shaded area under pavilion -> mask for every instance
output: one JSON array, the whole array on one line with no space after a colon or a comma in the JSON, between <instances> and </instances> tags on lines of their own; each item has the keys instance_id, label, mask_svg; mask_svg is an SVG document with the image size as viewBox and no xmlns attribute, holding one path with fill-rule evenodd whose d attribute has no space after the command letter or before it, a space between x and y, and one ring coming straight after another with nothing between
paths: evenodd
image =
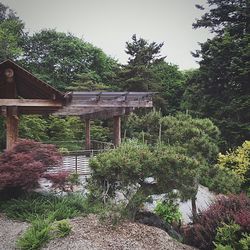
<instances>
[{"instance_id":1,"label":"shaded area under pavilion","mask_svg":"<svg viewBox=\"0 0 250 250\"><path fill-rule=\"evenodd\" d=\"M6 121L6 148L9 150L18 139L19 115L30 115L34 114L46 116L51 114L60 117L77 116L85 121L85 149L90 149L91 142L90 133L90 121L97 119L107 119L112 118L114 122L113 132L114 136L114 145L117 146L121 143L121 117L128 114L137 108L149 108L153 106L152 97L154 92L74 92L62 93L46 83L40 80L26 70L10 60L0 63L0 115L4 116Z\"/></svg>"}]
</instances>

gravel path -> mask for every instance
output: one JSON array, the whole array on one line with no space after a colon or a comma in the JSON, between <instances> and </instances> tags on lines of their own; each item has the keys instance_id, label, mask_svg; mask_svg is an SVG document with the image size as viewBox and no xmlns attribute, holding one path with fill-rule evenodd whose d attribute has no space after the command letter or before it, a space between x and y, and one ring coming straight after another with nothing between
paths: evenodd
<instances>
[{"instance_id":1,"label":"gravel path","mask_svg":"<svg viewBox=\"0 0 250 250\"><path fill-rule=\"evenodd\" d=\"M23 234L24 231L28 228L28 224L27 223L15 221L7 219L4 215L0 214L0 250L14 250L15 248L15 244L18 237Z\"/></svg>"},{"instance_id":2,"label":"gravel path","mask_svg":"<svg viewBox=\"0 0 250 250\"><path fill-rule=\"evenodd\" d=\"M110 249L119 250L159 250L192 250L193 248L179 243L172 239L167 233L160 229L140 224L127 222L114 228L114 227L102 224L98 220L95 215L91 215L83 218L78 218L71 220L72 231L70 235L63 239L56 239L48 243L43 249L50 250L112 250Z\"/></svg>"}]
</instances>

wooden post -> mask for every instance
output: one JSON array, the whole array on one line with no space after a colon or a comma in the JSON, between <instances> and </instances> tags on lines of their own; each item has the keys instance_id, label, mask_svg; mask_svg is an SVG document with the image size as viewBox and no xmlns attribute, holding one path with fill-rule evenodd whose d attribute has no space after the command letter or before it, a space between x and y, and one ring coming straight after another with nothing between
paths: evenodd
<instances>
[{"instance_id":1,"label":"wooden post","mask_svg":"<svg viewBox=\"0 0 250 250\"><path fill-rule=\"evenodd\" d=\"M6 131L7 129L6 138L6 147L7 149L11 149L16 141L17 141L18 137L18 129L19 119L17 114L17 110L16 107L12 107L14 108L8 108L8 110L6 120Z\"/></svg>"},{"instance_id":2,"label":"wooden post","mask_svg":"<svg viewBox=\"0 0 250 250\"><path fill-rule=\"evenodd\" d=\"M90 150L91 146L90 130L90 121L89 119L85 119L85 150Z\"/></svg>"},{"instance_id":3,"label":"wooden post","mask_svg":"<svg viewBox=\"0 0 250 250\"><path fill-rule=\"evenodd\" d=\"M121 117L119 116L114 116L114 143L115 147L119 146L121 142Z\"/></svg>"}]
</instances>

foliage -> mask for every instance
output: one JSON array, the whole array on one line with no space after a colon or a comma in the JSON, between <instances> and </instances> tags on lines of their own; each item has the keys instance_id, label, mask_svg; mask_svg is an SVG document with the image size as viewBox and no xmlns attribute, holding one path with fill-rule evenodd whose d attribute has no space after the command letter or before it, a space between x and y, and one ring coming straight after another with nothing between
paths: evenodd
<instances>
[{"instance_id":1,"label":"foliage","mask_svg":"<svg viewBox=\"0 0 250 250\"><path fill-rule=\"evenodd\" d=\"M182 217L177 204L174 204L174 202L170 200L169 201L165 201L157 203L157 205L155 209L156 214L160 216L165 222L171 224L175 223L179 223L180 222Z\"/></svg>"},{"instance_id":2,"label":"foliage","mask_svg":"<svg viewBox=\"0 0 250 250\"><path fill-rule=\"evenodd\" d=\"M248 0L239 0L233 1L225 0L221 1L217 0L209 0L207 1L211 8L194 25L195 28L204 27L209 29L217 35L212 39L208 39L205 43L201 44L201 49L193 55L200 58L200 68L187 83L188 87L185 94L185 108L203 117L210 117L220 129L222 133L223 139L221 143L223 149L237 146L250 137L249 125L250 117L248 111L250 107L249 97L250 93L249 82L249 35L249 5Z\"/></svg>"},{"instance_id":3,"label":"foliage","mask_svg":"<svg viewBox=\"0 0 250 250\"><path fill-rule=\"evenodd\" d=\"M38 181L42 174L46 171L51 167L59 167L61 162L61 156L53 145L45 144L40 143L27 140L23 140L18 143L11 149L6 151L0 155L0 188L2 189L15 188L25 190L30 190L38 185Z\"/></svg>"},{"instance_id":4,"label":"foliage","mask_svg":"<svg viewBox=\"0 0 250 250\"><path fill-rule=\"evenodd\" d=\"M131 65L142 65L149 66L149 65L159 61L163 61L165 57L161 57L159 54L161 49L163 45L163 43L158 44L154 42L153 42L149 44L145 39L141 38L138 39L135 34L132 37L132 42L126 42L126 48L125 52L130 56L128 63Z\"/></svg>"},{"instance_id":5,"label":"foliage","mask_svg":"<svg viewBox=\"0 0 250 250\"><path fill-rule=\"evenodd\" d=\"M164 61L165 57L161 56L161 50L163 43L149 42L143 38L139 38L135 35L132 36L132 41L126 42L126 49L125 51L129 57L128 64L122 66L116 70L116 74L113 80L113 85L118 87L118 89L125 91L154 91L159 93L154 98L155 106L159 109L161 109L164 114L172 113L180 110L180 100L184 90L184 76L176 65L169 64Z\"/></svg>"},{"instance_id":6,"label":"foliage","mask_svg":"<svg viewBox=\"0 0 250 250\"><path fill-rule=\"evenodd\" d=\"M189 157L196 158L194 159L200 163L201 179L203 176L203 170L210 168L212 163L214 163L218 153L218 148L217 143L219 136L219 129L208 119L191 118L193 117L181 113L174 116L163 116L160 112L153 110L155 111L150 112L143 116L140 116L133 114L128 118L127 125L128 136L138 138L142 138L142 140L152 144L154 144L160 141L160 143L175 147L182 148L182 153Z\"/></svg>"},{"instance_id":7,"label":"foliage","mask_svg":"<svg viewBox=\"0 0 250 250\"><path fill-rule=\"evenodd\" d=\"M241 191L242 179L237 175L231 171L227 169L221 169L217 164L213 166L205 166L202 170L202 174L200 178L200 183L205 186L209 188L209 190L211 190L217 193L223 194L238 193Z\"/></svg>"},{"instance_id":8,"label":"foliage","mask_svg":"<svg viewBox=\"0 0 250 250\"><path fill-rule=\"evenodd\" d=\"M232 222L238 224L240 227L240 233L246 233L250 231L249 224L250 200L244 193L239 195L229 195L228 197L224 196L219 197L214 203L210 205L208 209L200 213L195 224L187 226L183 231L185 243L192 245L201 249L213 249L213 242L215 241L216 233L217 228L221 226L225 223L227 224Z\"/></svg>"},{"instance_id":9,"label":"foliage","mask_svg":"<svg viewBox=\"0 0 250 250\"><path fill-rule=\"evenodd\" d=\"M154 76L155 80L156 87L151 89L158 92L156 96L155 96L153 100L154 102L154 106L158 109L165 115L170 114L174 114L177 112L182 110L181 104L186 85L185 84L186 78L185 73L181 72L176 65L170 64L164 61L153 65L152 66L151 70Z\"/></svg>"},{"instance_id":10,"label":"foliage","mask_svg":"<svg viewBox=\"0 0 250 250\"><path fill-rule=\"evenodd\" d=\"M116 189L123 192L128 201L128 209L137 193L144 195L144 200L151 194L169 193L174 189L178 190L179 195L183 200L194 198L198 188L198 184L202 181L202 177L205 173L204 169L206 169L214 163L218 153L217 140L219 135L219 131L209 119L193 119L190 115L179 114L175 116L168 116L162 117L161 112L153 111L144 116L140 116L133 114L128 118L127 127L128 136L134 138L138 138L142 137L142 145L136 141L130 141L126 142L116 149L112 151L103 153L92 159L90 165L93 170L93 180L96 188L101 190L96 194L106 201L107 198L114 197ZM153 183L146 183L145 178L151 177L156 181ZM228 186L221 184L228 191L234 183L232 183ZM151 146L145 145L144 142L149 142Z\"/></svg>"},{"instance_id":11,"label":"foliage","mask_svg":"<svg viewBox=\"0 0 250 250\"><path fill-rule=\"evenodd\" d=\"M180 113L174 116L164 116L159 112L154 110L154 111L148 113L144 116L140 117L134 114L129 117L127 122L128 134L131 137L140 137L142 130L144 134L144 140L151 144L155 144L159 140L163 143L170 145L182 147L186 149L189 155L194 156L194 155L199 159L207 159L208 162L213 162L216 157L218 152L217 141L219 137L219 131L217 127L208 119L204 119L192 118L191 116Z\"/></svg>"},{"instance_id":12,"label":"foliage","mask_svg":"<svg viewBox=\"0 0 250 250\"><path fill-rule=\"evenodd\" d=\"M105 54L102 50L76 37L71 34L67 34L53 30L44 30L29 37L25 44L24 49L25 51L23 61L22 61L25 66L40 78L61 90L64 90L69 87L69 84L76 81L79 74L88 73L94 74L95 78L100 82L106 83L113 74L113 70L116 66L116 62Z\"/></svg>"},{"instance_id":13,"label":"foliage","mask_svg":"<svg viewBox=\"0 0 250 250\"><path fill-rule=\"evenodd\" d=\"M99 154L95 158L91 158L90 165L93 171L92 178L95 183L100 187L103 192L103 199L105 200L109 197L114 197L115 191L118 189L125 192L129 192L130 187L143 180L150 175L150 167L153 163L154 165L153 156L148 146L136 142L128 141L116 149Z\"/></svg>"},{"instance_id":14,"label":"foliage","mask_svg":"<svg viewBox=\"0 0 250 250\"><path fill-rule=\"evenodd\" d=\"M66 87L67 90L74 91L102 91L106 90L110 88L108 85L101 83L96 74L94 71L90 71L90 72L78 74L77 77L76 81L72 83L69 87Z\"/></svg>"},{"instance_id":15,"label":"foliage","mask_svg":"<svg viewBox=\"0 0 250 250\"><path fill-rule=\"evenodd\" d=\"M182 152L187 156L194 158L200 163L199 172L199 183L203 184L213 191L226 194L231 193L238 193L241 187L242 181L236 174L231 171L219 168L218 165L215 165L218 153L218 142L220 133L217 127L208 119L193 118L189 115L183 114L177 114L174 116L164 116L158 111L154 110L142 116L131 114L128 118L126 125L127 137L138 138L144 142L155 144L158 142L171 146L182 148Z\"/></svg>"},{"instance_id":16,"label":"foliage","mask_svg":"<svg viewBox=\"0 0 250 250\"><path fill-rule=\"evenodd\" d=\"M51 238L50 237L49 235L51 227L48 221L44 220L35 220L25 233L18 239L17 243L17 247L19 247L21 249L26 250L31 249L29 250L38 249Z\"/></svg>"},{"instance_id":17,"label":"foliage","mask_svg":"<svg viewBox=\"0 0 250 250\"><path fill-rule=\"evenodd\" d=\"M57 221L53 223L51 221L44 219L37 219L32 222L32 224L24 234L18 239L17 243L17 247L24 250L33 249L39 249L42 245L50 240L55 238L59 238L67 236L70 232L71 231L71 227L68 220L65 220Z\"/></svg>"},{"instance_id":18,"label":"foliage","mask_svg":"<svg viewBox=\"0 0 250 250\"><path fill-rule=\"evenodd\" d=\"M242 249L243 250L248 250L250 247L250 236L249 232L248 234L246 233L241 234L244 236L241 238L239 242Z\"/></svg>"},{"instance_id":19,"label":"foliage","mask_svg":"<svg viewBox=\"0 0 250 250\"><path fill-rule=\"evenodd\" d=\"M2 61L8 58L11 59L15 59L22 54L22 46L25 38L25 34L23 30L24 28L24 24L19 18L14 11L9 8L10 7L4 6L1 2L0 5L0 61Z\"/></svg>"},{"instance_id":20,"label":"foliage","mask_svg":"<svg viewBox=\"0 0 250 250\"><path fill-rule=\"evenodd\" d=\"M244 143L233 151L228 151L225 155L221 154L219 154L218 163L219 167L224 170L227 169L239 176L246 185L250 184L250 141L245 141Z\"/></svg>"},{"instance_id":21,"label":"foliage","mask_svg":"<svg viewBox=\"0 0 250 250\"><path fill-rule=\"evenodd\" d=\"M192 197L196 189L195 185L197 174L198 162L190 157L186 156L181 149L177 148L158 145L155 148L151 149L145 144L138 143L138 141L127 141L118 148L98 155L91 159L90 166L93 170L92 179L92 185L94 185L92 193L95 197L100 199L106 202L115 196L116 191L122 192L128 203L126 208L132 217L149 195L165 193L171 192L174 188L178 190L181 197L185 199ZM145 180L150 177L155 180L152 184Z\"/></svg>"},{"instance_id":22,"label":"foliage","mask_svg":"<svg viewBox=\"0 0 250 250\"><path fill-rule=\"evenodd\" d=\"M234 223L231 223L227 224L223 223L222 226L218 227L216 231L216 233L215 242L222 245L229 245L235 248L238 241L236 233L240 230L240 226Z\"/></svg>"},{"instance_id":23,"label":"foliage","mask_svg":"<svg viewBox=\"0 0 250 250\"><path fill-rule=\"evenodd\" d=\"M232 223L227 224L223 223L222 227L217 228L217 232L214 245L216 246L215 250L226 249L233 249L248 250L250 246L250 234L248 233L241 233L240 231L240 227L238 224Z\"/></svg>"},{"instance_id":24,"label":"foliage","mask_svg":"<svg viewBox=\"0 0 250 250\"><path fill-rule=\"evenodd\" d=\"M44 141L48 140L47 130L48 126L48 122L46 120L39 116L35 115L24 115L26 116L21 116L20 121L19 129L19 133L21 138L29 139L37 141Z\"/></svg>"},{"instance_id":25,"label":"foliage","mask_svg":"<svg viewBox=\"0 0 250 250\"><path fill-rule=\"evenodd\" d=\"M69 235L70 232L72 227L71 228L70 224L68 220L63 220L55 222L53 226L52 227L53 233L55 236L56 237L64 237L68 235Z\"/></svg>"},{"instance_id":26,"label":"foliage","mask_svg":"<svg viewBox=\"0 0 250 250\"><path fill-rule=\"evenodd\" d=\"M18 198L9 200L0 204L0 211L4 213L10 218L18 220L31 222L31 226L18 241L18 246L22 249L36 249L42 246L47 241L56 237L63 237L70 233L71 227L69 224L67 219L82 215L83 216L92 213L98 214L103 218L112 219L114 224L120 221L120 214L116 213L120 207L113 204L108 204L108 206L104 208L103 204L91 201L90 199L74 193L64 196L44 195L36 193L29 193Z\"/></svg>"}]
</instances>

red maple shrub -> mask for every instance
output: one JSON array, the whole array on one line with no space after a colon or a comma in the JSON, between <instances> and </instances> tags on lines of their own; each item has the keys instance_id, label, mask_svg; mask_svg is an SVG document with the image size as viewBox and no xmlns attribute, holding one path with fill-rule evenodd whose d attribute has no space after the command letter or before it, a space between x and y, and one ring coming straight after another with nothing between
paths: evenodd
<instances>
[{"instance_id":1,"label":"red maple shrub","mask_svg":"<svg viewBox=\"0 0 250 250\"><path fill-rule=\"evenodd\" d=\"M222 226L222 223L230 224L228 223L233 222L241 226L241 232L250 232L250 216L250 199L243 193L239 195L220 196L215 202L210 205L208 209L204 211L199 213L196 223L188 226L183 229L184 243L203 249L209 250L210 249L214 249L213 241L215 241L216 231L218 227Z\"/></svg>"},{"instance_id":2,"label":"red maple shrub","mask_svg":"<svg viewBox=\"0 0 250 250\"><path fill-rule=\"evenodd\" d=\"M0 190L4 190L14 188L22 190L28 191L38 186L38 182L43 173L47 171L50 167L59 167L62 161L62 157L54 145L48 144L44 144L36 142L29 140L21 140L11 149L6 151L0 155Z\"/></svg>"}]
</instances>

